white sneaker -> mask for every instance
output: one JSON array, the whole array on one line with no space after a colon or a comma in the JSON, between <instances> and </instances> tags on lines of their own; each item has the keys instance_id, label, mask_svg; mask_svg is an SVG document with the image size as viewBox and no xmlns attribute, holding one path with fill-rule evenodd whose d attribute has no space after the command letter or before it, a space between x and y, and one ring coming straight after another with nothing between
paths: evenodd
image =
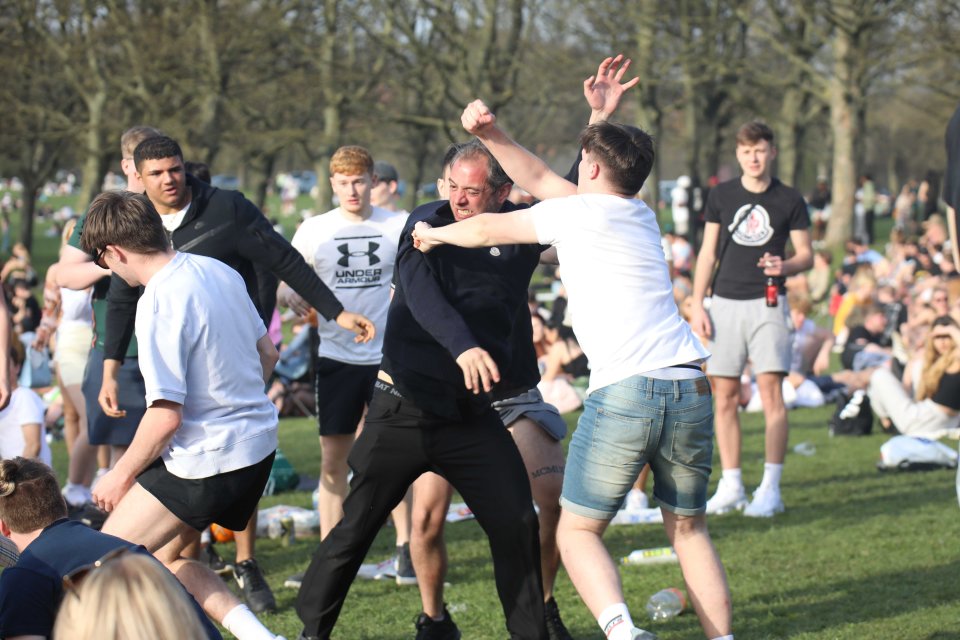
<instances>
[{"instance_id":1,"label":"white sneaker","mask_svg":"<svg viewBox=\"0 0 960 640\"><path fill-rule=\"evenodd\" d=\"M91 501L92 497L90 489L82 485L68 483L61 492L68 506L76 507L80 507Z\"/></svg>"},{"instance_id":2,"label":"white sneaker","mask_svg":"<svg viewBox=\"0 0 960 640\"><path fill-rule=\"evenodd\" d=\"M706 514L718 515L734 511L744 510L748 503L743 485L734 486L721 478L714 495L707 501L706 510Z\"/></svg>"},{"instance_id":3,"label":"white sneaker","mask_svg":"<svg viewBox=\"0 0 960 640\"><path fill-rule=\"evenodd\" d=\"M744 510L744 515L751 517L762 517L767 518L771 517L777 513L782 513L785 508L781 497L779 488L769 488L761 485L753 494L753 499L750 503Z\"/></svg>"},{"instance_id":4,"label":"white sneaker","mask_svg":"<svg viewBox=\"0 0 960 640\"><path fill-rule=\"evenodd\" d=\"M656 640L657 636L652 633L639 628L634 627L634 628L631 632L631 640Z\"/></svg>"},{"instance_id":5,"label":"white sneaker","mask_svg":"<svg viewBox=\"0 0 960 640\"><path fill-rule=\"evenodd\" d=\"M627 495L623 509L629 512L636 512L645 510L649 508L649 501L647 496L644 492L637 489L631 489Z\"/></svg>"}]
</instances>

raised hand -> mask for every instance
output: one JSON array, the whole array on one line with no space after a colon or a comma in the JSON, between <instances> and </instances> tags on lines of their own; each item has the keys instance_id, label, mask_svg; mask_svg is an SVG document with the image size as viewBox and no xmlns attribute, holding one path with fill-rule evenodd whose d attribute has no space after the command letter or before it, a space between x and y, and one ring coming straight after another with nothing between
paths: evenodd
<instances>
[{"instance_id":1,"label":"raised hand","mask_svg":"<svg viewBox=\"0 0 960 640\"><path fill-rule=\"evenodd\" d=\"M484 102L478 99L468 104L461 116L461 121L462 125L466 131L474 135L481 135L482 132L495 124L496 118Z\"/></svg>"},{"instance_id":2,"label":"raised hand","mask_svg":"<svg viewBox=\"0 0 960 640\"><path fill-rule=\"evenodd\" d=\"M615 112L624 93L639 82L639 76L625 83L620 83L631 63L631 59L625 58L621 53L615 57L605 58L600 64L596 75L591 76L584 81L584 95L592 111L590 121L592 123L606 120Z\"/></svg>"}]
</instances>

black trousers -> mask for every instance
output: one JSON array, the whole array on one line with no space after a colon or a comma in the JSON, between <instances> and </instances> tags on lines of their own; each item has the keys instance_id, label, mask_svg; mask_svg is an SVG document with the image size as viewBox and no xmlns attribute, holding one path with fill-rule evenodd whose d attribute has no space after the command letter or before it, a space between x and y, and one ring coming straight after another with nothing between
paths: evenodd
<instances>
[{"instance_id":1,"label":"black trousers","mask_svg":"<svg viewBox=\"0 0 960 640\"><path fill-rule=\"evenodd\" d=\"M354 445L348 461L353 473L350 492L344 503L344 517L319 546L306 573L297 600L297 613L305 625L305 635L329 638L350 587L374 539L392 509L402 500L409 485L425 471L439 472L459 491L488 537L493 559L495 580L511 639L546 640L537 517L534 510L529 482L521 457L512 439L493 409L479 416L456 424L419 411L413 404L378 388L374 395L363 431ZM412 417L423 427L409 426Z\"/></svg>"}]
</instances>

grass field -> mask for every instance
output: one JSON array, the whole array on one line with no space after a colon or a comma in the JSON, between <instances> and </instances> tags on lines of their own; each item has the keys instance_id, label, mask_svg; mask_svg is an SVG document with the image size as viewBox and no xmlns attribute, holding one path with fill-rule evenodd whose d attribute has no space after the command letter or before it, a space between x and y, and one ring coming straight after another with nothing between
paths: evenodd
<instances>
[{"instance_id":1,"label":"grass field","mask_svg":"<svg viewBox=\"0 0 960 640\"><path fill-rule=\"evenodd\" d=\"M728 572L733 597L735 630L739 639L754 638L960 640L960 519L953 473L880 474L874 465L885 437L829 438L825 427L830 408L791 412L791 446L807 440L816 446L815 456L788 455L783 485L787 512L771 520L753 520L736 514L711 518L710 529ZM449 525L447 532L451 563L446 598L467 640L506 637L485 538L475 521ZM387 582L358 581L352 589L334 637L347 640L413 638L413 620L420 608L416 589ZM288 548L270 539L258 543L258 556L279 602L279 613L262 617L270 628L293 640L301 628L293 609L295 593L281 586L285 577L305 568L317 541L301 541ZM627 600L638 623L644 623L643 604L652 593L667 586L683 586L677 564L646 567L624 567L622 573ZM280 446L299 472L315 476L320 463L315 424L303 418L281 421ZM556 593L566 623L576 638L599 639L603 636L561 570ZM613 555L622 556L634 549L666 545L666 539L659 524L612 527L605 538ZM749 489L757 485L762 471L763 429L759 415L744 418L744 475ZM662 624L644 624L667 640L703 638L694 615L688 613ZM47 224L39 224L35 246L35 263L41 275L55 254L56 241L42 236ZM310 507L310 492L295 492L264 499L261 506L284 504ZM391 554L394 534L387 528L379 535L369 561L377 561ZM65 477L66 457L62 442L53 445L57 473ZM222 545L225 557L233 551L230 545Z\"/></svg>"},{"instance_id":2,"label":"grass field","mask_svg":"<svg viewBox=\"0 0 960 640\"><path fill-rule=\"evenodd\" d=\"M829 438L826 428L828 408L791 412L791 446L806 441L816 445L815 456L788 455L783 487L787 511L771 520L756 520L734 514L710 518L710 529L729 576L734 605L735 632L739 639L805 638L810 639L960 639L960 517L952 472L881 474L874 466L885 437ZM446 597L467 640L507 637L495 591L486 539L475 521L447 525L451 566ZM357 581L351 591L334 637L351 640L413 638L413 619L420 608L416 587L399 587L391 582ZM271 629L293 640L301 630L293 608L295 593L281 586L285 576L305 568L316 541L307 539L285 548L272 539L258 542L258 556L279 601L279 613L262 617ZM663 587L683 585L677 564L621 569L628 603L637 619L644 622L643 605L650 595ZM280 429L281 447L298 470L316 476L319 458L314 425L306 419L284 419ZM602 635L563 572L558 579L557 598L566 622L575 638L602 639ZM636 549L667 544L660 525L612 526L605 539L615 557ZM744 419L744 475L749 489L756 485L762 472L762 420L755 414ZM664 623L645 625L666 640L703 638L695 616L689 613ZM264 499L262 506L285 504L309 507L309 492L295 492ZM393 530L383 529L368 561L379 561L391 553ZM59 442L54 454L62 474L65 457ZM221 545L227 556L232 546Z\"/></svg>"}]
</instances>

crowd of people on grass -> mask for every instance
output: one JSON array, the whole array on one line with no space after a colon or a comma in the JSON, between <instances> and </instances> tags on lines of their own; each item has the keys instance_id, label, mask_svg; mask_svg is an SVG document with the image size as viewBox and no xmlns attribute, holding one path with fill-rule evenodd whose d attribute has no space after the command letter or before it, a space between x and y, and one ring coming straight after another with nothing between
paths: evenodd
<instances>
[{"instance_id":1,"label":"crowd of people on grass","mask_svg":"<svg viewBox=\"0 0 960 640\"><path fill-rule=\"evenodd\" d=\"M397 553L378 567L402 585L417 585L423 607L414 624L417 640L454 640L462 635L444 603L444 521L454 490L463 497L490 541L495 581L510 638L570 640L553 592L560 563L608 640L654 638L634 622L602 533L621 508L648 504L645 483L649 475L668 539L677 553L691 604L708 639L733 639L733 610L724 567L706 528L706 514L771 518L786 508L780 487L788 438L788 409L821 405L851 392L866 392L885 431L936 438L960 434L960 280L943 216L926 208L931 188L905 189L892 206L895 225L881 251L873 250L878 195L869 175L861 179L854 237L840 258L816 246L830 189L823 180L808 199L773 176L775 138L767 124L751 120L737 131L735 152L742 176L695 192L688 177L673 190L674 224L658 225L655 213L637 196L653 164L653 141L641 130L609 121L635 80L623 80L631 61L607 57L583 86L590 113L574 167L563 177L510 138L481 100L467 105L461 123L473 140L452 145L437 166L439 199L408 212L399 208L397 169L354 144L339 148L329 162L335 209L303 220L289 243L242 193L211 187L209 167L186 161L179 143L152 127L134 126L121 136L123 188L100 193L82 217L64 222L59 261L38 275L24 246L16 244L0 275L8 303L0 307L0 350L9 355L0 382L0 559L0 637L80 637L219 638L214 620L242 640L279 639L255 617L278 607L256 556L257 505L276 457L278 415L316 415L320 455L317 505L321 542L303 572L289 577L304 640L330 637L351 584L385 520L393 518ZM762 482L748 498L741 472L740 411L764 412L765 458ZM48 439L61 431L69 458L67 478L55 478ZM236 558L219 556L210 525L234 531ZM283 177L283 209L292 211L300 187L293 175ZM715 435L722 469L714 495L708 496ZM564 414L583 409L566 454ZM233 575L241 598L219 577Z\"/></svg>"}]
</instances>

